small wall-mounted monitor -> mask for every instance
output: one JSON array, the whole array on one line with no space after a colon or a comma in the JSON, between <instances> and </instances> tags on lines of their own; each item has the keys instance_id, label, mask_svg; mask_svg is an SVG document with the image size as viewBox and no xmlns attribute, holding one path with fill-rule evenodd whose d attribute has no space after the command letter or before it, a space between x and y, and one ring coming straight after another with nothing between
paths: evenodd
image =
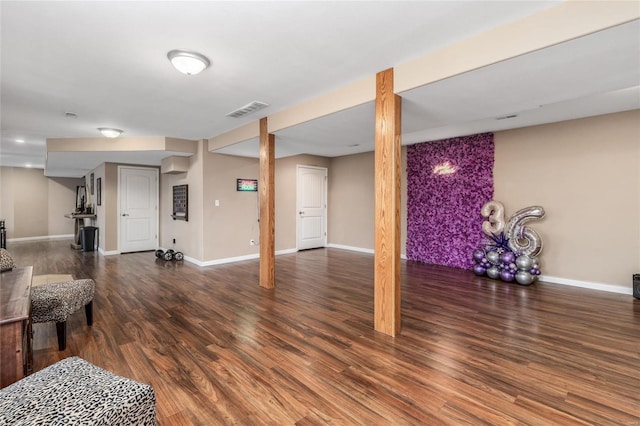
<instances>
[{"instance_id":1,"label":"small wall-mounted monitor","mask_svg":"<svg viewBox=\"0 0 640 426\"><path fill-rule=\"evenodd\" d=\"M258 189L258 181L255 179L237 179L237 191L251 191L256 192Z\"/></svg>"}]
</instances>

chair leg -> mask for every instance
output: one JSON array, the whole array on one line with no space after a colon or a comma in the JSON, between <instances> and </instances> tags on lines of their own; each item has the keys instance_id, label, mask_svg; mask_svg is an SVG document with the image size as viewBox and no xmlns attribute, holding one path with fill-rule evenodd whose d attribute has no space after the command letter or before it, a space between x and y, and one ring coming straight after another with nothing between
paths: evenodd
<instances>
[{"instance_id":1,"label":"chair leg","mask_svg":"<svg viewBox=\"0 0 640 426\"><path fill-rule=\"evenodd\" d=\"M59 351L62 351L66 349L66 321L62 322L56 322L56 328L58 341Z\"/></svg>"},{"instance_id":2,"label":"chair leg","mask_svg":"<svg viewBox=\"0 0 640 426\"><path fill-rule=\"evenodd\" d=\"M89 303L85 305L85 312L88 326L92 326L93 320L93 301L90 301Z\"/></svg>"}]
</instances>

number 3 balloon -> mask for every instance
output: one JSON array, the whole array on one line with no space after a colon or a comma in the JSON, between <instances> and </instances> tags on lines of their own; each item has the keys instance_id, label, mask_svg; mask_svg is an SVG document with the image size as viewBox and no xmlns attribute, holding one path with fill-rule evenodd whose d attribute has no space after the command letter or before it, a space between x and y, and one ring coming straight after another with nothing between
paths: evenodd
<instances>
[{"instance_id":1,"label":"number 3 balloon","mask_svg":"<svg viewBox=\"0 0 640 426\"><path fill-rule=\"evenodd\" d=\"M499 235L503 230L505 225L504 216L504 208L501 202L493 200L486 203L481 210L481 215L487 219L482 225L482 229L485 234L490 237L493 235Z\"/></svg>"}]
</instances>

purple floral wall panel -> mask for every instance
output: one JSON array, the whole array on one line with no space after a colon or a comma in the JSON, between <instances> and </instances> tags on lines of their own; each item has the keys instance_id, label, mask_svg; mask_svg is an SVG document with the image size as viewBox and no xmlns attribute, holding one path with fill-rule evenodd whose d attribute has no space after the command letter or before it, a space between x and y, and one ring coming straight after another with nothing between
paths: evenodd
<instances>
[{"instance_id":1,"label":"purple floral wall panel","mask_svg":"<svg viewBox=\"0 0 640 426\"><path fill-rule=\"evenodd\" d=\"M406 247L408 259L428 263L469 269L473 267L472 253L485 238L481 228L484 219L480 213L482 206L493 198L493 183L494 145L492 133L482 134L411 145L407 148L407 240Z\"/></svg>"}]
</instances>

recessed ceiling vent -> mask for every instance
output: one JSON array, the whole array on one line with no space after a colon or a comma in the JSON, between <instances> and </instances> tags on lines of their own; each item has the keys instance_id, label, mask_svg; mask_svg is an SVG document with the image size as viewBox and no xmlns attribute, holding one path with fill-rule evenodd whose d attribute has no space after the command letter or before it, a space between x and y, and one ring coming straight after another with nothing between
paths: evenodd
<instances>
[{"instance_id":1,"label":"recessed ceiling vent","mask_svg":"<svg viewBox=\"0 0 640 426\"><path fill-rule=\"evenodd\" d=\"M258 110L265 108L269 106L269 104L262 102L258 101L254 101L236 110L225 115L229 117L238 118L250 114Z\"/></svg>"}]
</instances>

